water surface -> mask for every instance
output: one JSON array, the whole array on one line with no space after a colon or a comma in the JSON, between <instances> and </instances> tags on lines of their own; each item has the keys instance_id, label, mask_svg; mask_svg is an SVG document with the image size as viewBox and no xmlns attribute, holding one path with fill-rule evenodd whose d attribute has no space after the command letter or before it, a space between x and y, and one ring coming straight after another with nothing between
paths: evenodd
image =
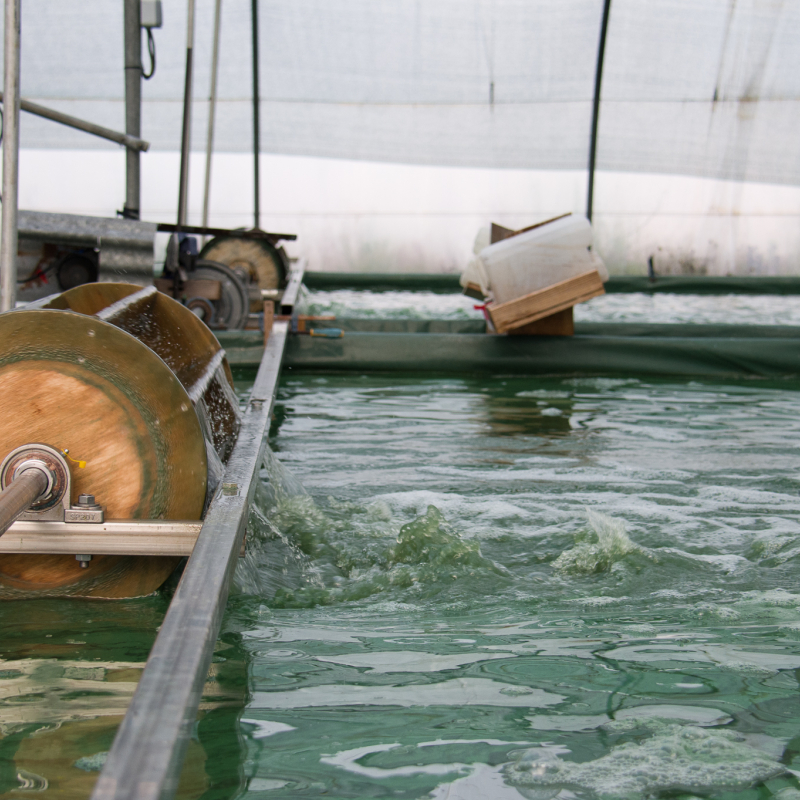
<instances>
[{"instance_id":1,"label":"water surface","mask_svg":"<svg viewBox=\"0 0 800 800\"><path fill-rule=\"evenodd\" d=\"M800 790L792 769L800 769L797 678L800 661L800 527L800 397L797 384L753 381L738 384L647 382L631 379L430 379L289 374L283 383L273 428L275 458L264 472L264 518L254 520L260 542L239 573L240 593L230 602L224 628L246 655L249 698L238 723L242 743L240 797L561 798L798 798Z\"/></svg>"},{"instance_id":2,"label":"water surface","mask_svg":"<svg viewBox=\"0 0 800 800\"><path fill-rule=\"evenodd\" d=\"M689 323L702 324L800 325L800 297L768 295L701 295L632 293L603 295L574 307L575 322ZM346 318L446 319L482 319L482 312L473 308L479 302L461 294L442 294L404 291L378 292L339 290L309 292L304 299L304 313L324 315L330 314Z\"/></svg>"}]
</instances>

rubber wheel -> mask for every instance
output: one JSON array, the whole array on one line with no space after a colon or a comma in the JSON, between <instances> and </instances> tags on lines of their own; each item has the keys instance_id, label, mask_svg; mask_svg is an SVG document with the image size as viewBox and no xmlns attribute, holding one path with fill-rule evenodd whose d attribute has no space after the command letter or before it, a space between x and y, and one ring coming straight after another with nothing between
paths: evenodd
<instances>
[{"instance_id":1,"label":"rubber wheel","mask_svg":"<svg viewBox=\"0 0 800 800\"><path fill-rule=\"evenodd\" d=\"M65 291L81 285L97 281L98 277L98 268L96 263L91 259L85 256L76 254L69 254L62 259L56 270L57 281L60 288Z\"/></svg>"},{"instance_id":2,"label":"rubber wheel","mask_svg":"<svg viewBox=\"0 0 800 800\"><path fill-rule=\"evenodd\" d=\"M206 260L198 260L194 269L190 274L190 278L215 280L221 283L221 298L215 302L215 327L231 330L243 329L247 322L250 306L247 287L232 269L223 264Z\"/></svg>"}]
</instances>

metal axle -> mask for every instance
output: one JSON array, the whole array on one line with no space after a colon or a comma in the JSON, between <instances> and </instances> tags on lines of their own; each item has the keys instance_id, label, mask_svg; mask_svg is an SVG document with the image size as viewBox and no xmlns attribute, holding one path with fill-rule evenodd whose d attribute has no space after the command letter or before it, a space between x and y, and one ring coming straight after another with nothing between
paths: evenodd
<instances>
[{"instance_id":1,"label":"metal axle","mask_svg":"<svg viewBox=\"0 0 800 800\"><path fill-rule=\"evenodd\" d=\"M0 494L0 536L4 533L22 513L29 509L32 504L41 496L46 493L52 482L50 475L44 469L37 466L30 466L19 473L7 487Z\"/></svg>"}]
</instances>

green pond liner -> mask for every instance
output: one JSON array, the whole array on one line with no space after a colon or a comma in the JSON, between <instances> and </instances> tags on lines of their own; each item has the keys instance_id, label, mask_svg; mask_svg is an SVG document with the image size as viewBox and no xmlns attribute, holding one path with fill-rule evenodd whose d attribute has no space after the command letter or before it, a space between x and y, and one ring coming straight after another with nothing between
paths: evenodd
<instances>
[{"instance_id":1,"label":"green pond liner","mask_svg":"<svg viewBox=\"0 0 800 800\"><path fill-rule=\"evenodd\" d=\"M341 339L328 339L299 335L289 336L284 363L285 369L361 372L380 371L546 375L623 375L702 377L757 377L780 378L800 375L800 327L778 326L608 324L600 323L577 325L575 337L496 336L479 333L427 333L348 330L345 319L336 322L346 333ZM261 332L222 332L218 335L232 366L248 368L257 366L263 349ZM388 321L374 321L378 327Z\"/></svg>"},{"instance_id":2,"label":"green pond liner","mask_svg":"<svg viewBox=\"0 0 800 800\"><path fill-rule=\"evenodd\" d=\"M665 293L715 295L736 294L773 295L800 295L800 276L657 276L654 280L645 275L622 276L613 274L604 286L608 294L625 293ZM303 285L312 290L330 291L344 289L376 292L393 291L424 291L438 293L456 293L462 291L458 274L390 273L305 272Z\"/></svg>"}]
</instances>

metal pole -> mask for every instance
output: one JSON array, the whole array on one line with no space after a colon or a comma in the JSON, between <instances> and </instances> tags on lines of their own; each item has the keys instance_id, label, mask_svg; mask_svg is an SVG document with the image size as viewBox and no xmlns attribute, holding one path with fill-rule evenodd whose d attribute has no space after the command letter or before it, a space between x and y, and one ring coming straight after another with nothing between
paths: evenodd
<instances>
[{"instance_id":1,"label":"metal pole","mask_svg":"<svg viewBox=\"0 0 800 800\"><path fill-rule=\"evenodd\" d=\"M191 115L194 20L195 0L188 0L187 43L182 134L179 188L178 215L178 226L185 225L187 220L188 184L189 159L190 155Z\"/></svg>"},{"instance_id":2,"label":"metal pole","mask_svg":"<svg viewBox=\"0 0 800 800\"><path fill-rule=\"evenodd\" d=\"M22 513L26 511L38 497L46 491L48 484L48 475L41 469L33 467L25 470L6 487L0 494L0 536L4 533Z\"/></svg>"},{"instance_id":3,"label":"metal pole","mask_svg":"<svg viewBox=\"0 0 800 800\"><path fill-rule=\"evenodd\" d=\"M124 43L125 77L126 131L128 135L139 139L141 132L141 82L142 76L141 53L140 0L124 0ZM122 213L123 218L140 219L140 151L128 146L126 152L126 198Z\"/></svg>"},{"instance_id":4,"label":"metal pole","mask_svg":"<svg viewBox=\"0 0 800 800\"><path fill-rule=\"evenodd\" d=\"M2 205L2 216L0 236L0 311L14 310L16 300L18 229L17 221L18 205L19 108L20 44L20 0L5 0L4 27L4 95L7 101L4 105Z\"/></svg>"},{"instance_id":5,"label":"metal pole","mask_svg":"<svg viewBox=\"0 0 800 800\"><path fill-rule=\"evenodd\" d=\"M260 141L260 102L259 79L259 50L258 11L258 0L251 0L252 36L253 82L253 142L254 164L254 225L255 229L260 229L260 176L259 163Z\"/></svg>"},{"instance_id":6,"label":"metal pole","mask_svg":"<svg viewBox=\"0 0 800 800\"><path fill-rule=\"evenodd\" d=\"M64 125L117 143L139 151L145 151L149 149L150 143L141 139L118 132L42 106L20 97L19 105L21 110ZM0 91L0 103L4 102L4 93Z\"/></svg>"},{"instance_id":7,"label":"metal pole","mask_svg":"<svg viewBox=\"0 0 800 800\"><path fill-rule=\"evenodd\" d=\"M589 157L588 176L587 210L586 215L589 221L592 222L594 181L598 129L604 55L611 0L604 0L604 7L600 34L595 79L593 110Z\"/></svg>"},{"instance_id":8,"label":"metal pole","mask_svg":"<svg viewBox=\"0 0 800 800\"><path fill-rule=\"evenodd\" d=\"M211 73L211 82L209 100L209 111L206 156L205 180L202 223L202 227L208 227L208 220L211 170L215 116L219 47L221 10L221 0L216 0Z\"/></svg>"}]
</instances>

